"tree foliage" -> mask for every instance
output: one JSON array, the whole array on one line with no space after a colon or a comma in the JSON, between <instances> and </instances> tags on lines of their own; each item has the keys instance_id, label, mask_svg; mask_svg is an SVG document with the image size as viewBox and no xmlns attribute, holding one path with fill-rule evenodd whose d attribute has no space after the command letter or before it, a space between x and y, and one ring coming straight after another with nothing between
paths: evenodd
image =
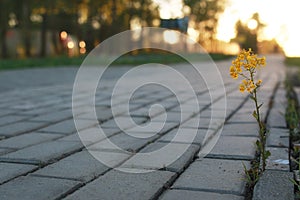
<instances>
[{"instance_id":1,"label":"tree foliage","mask_svg":"<svg viewBox=\"0 0 300 200\"><path fill-rule=\"evenodd\" d=\"M59 33L64 30L77 38L86 42L86 47L88 51L94 48L95 45L114 34L130 29L130 23L133 19L138 21L143 26L153 26L154 19L159 19L158 8L153 4L153 0L59 0L0 0L0 34L1 56L5 58L9 56L8 51L6 36L9 30L15 30L20 33L23 47L26 57L32 56L33 40L39 40L40 47L35 49L39 49L39 56L46 56L47 47L51 44L56 54L62 54L62 49L61 45L58 41ZM194 20L197 24L196 28L202 32L206 31L210 37L216 32L217 18L217 14L222 11L222 1L212 0L184 0L184 3L191 8L190 18ZM14 19L14 23L9 23L13 15ZM35 38L34 32L39 34L39 38Z\"/></svg>"},{"instance_id":2,"label":"tree foliage","mask_svg":"<svg viewBox=\"0 0 300 200\"><path fill-rule=\"evenodd\" d=\"M231 41L236 42L240 45L241 50L242 49L246 49L251 48L254 52L258 52L257 40L259 32L265 25L262 23L261 22L258 13L254 13L250 20L254 20L257 22L257 26L253 29L250 29L247 24L242 23L240 20L236 23L236 37Z\"/></svg>"}]
</instances>

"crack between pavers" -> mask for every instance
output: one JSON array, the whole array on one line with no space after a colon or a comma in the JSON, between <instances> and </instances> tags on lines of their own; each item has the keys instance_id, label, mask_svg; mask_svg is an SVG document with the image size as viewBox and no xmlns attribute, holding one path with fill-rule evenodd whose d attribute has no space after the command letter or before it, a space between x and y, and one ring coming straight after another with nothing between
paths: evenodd
<instances>
[{"instance_id":1,"label":"crack between pavers","mask_svg":"<svg viewBox=\"0 0 300 200\"><path fill-rule=\"evenodd\" d=\"M244 194L234 191L223 190L213 189L198 188L186 187L174 187L171 189L190 191L206 192L208 192L222 194L230 194L238 196L240 196L244 197Z\"/></svg>"},{"instance_id":2,"label":"crack between pavers","mask_svg":"<svg viewBox=\"0 0 300 200\"><path fill-rule=\"evenodd\" d=\"M235 160L246 161L250 161L254 159L253 157L242 156L230 155L221 155L209 154L204 157L210 159L225 160Z\"/></svg>"}]
</instances>

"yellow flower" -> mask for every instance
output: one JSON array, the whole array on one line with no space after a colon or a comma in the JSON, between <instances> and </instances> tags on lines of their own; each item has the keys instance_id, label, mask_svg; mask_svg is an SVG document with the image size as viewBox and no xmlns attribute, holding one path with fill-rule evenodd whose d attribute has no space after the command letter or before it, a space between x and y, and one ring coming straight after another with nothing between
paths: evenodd
<instances>
[{"instance_id":1,"label":"yellow flower","mask_svg":"<svg viewBox=\"0 0 300 200\"><path fill-rule=\"evenodd\" d=\"M262 80L260 79L259 79L256 84L258 86L260 86L262 84Z\"/></svg>"},{"instance_id":2,"label":"yellow flower","mask_svg":"<svg viewBox=\"0 0 300 200\"><path fill-rule=\"evenodd\" d=\"M240 92L244 93L243 92L245 91L245 87L242 83L239 88Z\"/></svg>"},{"instance_id":3,"label":"yellow flower","mask_svg":"<svg viewBox=\"0 0 300 200\"><path fill-rule=\"evenodd\" d=\"M230 75L233 79L238 79L239 75L245 78L240 85L239 90L242 92L246 91L250 93L252 93L255 89L261 85L262 81L263 80L258 80L256 83L252 81L254 78L257 69L261 66L265 66L266 64L266 59L267 58L263 57L260 58L256 56L258 55L253 53L251 47L247 50L243 49L232 62L232 64L229 69Z\"/></svg>"},{"instance_id":4,"label":"yellow flower","mask_svg":"<svg viewBox=\"0 0 300 200\"><path fill-rule=\"evenodd\" d=\"M264 57L258 59L258 64L261 66L265 66L266 64L266 58Z\"/></svg>"},{"instance_id":5,"label":"yellow flower","mask_svg":"<svg viewBox=\"0 0 300 200\"><path fill-rule=\"evenodd\" d=\"M237 79L238 78L238 74L235 72L231 72L230 74L233 79Z\"/></svg>"}]
</instances>

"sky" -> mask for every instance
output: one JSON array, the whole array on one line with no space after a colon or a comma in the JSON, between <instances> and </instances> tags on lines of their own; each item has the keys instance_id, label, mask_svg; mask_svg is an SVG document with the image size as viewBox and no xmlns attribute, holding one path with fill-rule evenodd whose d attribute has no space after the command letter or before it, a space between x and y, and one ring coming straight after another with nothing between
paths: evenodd
<instances>
[{"instance_id":1,"label":"sky","mask_svg":"<svg viewBox=\"0 0 300 200\"><path fill-rule=\"evenodd\" d=\"M228 1L229 6L227 6L224 12L220 17L218 32L217 38L221 40L228 41L235 36L235 32L234 28L236 21L240 19L246 23L253 14L253 13L258 12L262 23L266 25L264 29L260 39L265 39L270 40L274 38L283 48L287 56L300 56L300 47L298 46L300 43L300 30L298 26L300 17L300 1L298 0L229 0Z\"/></svg>"},{"instance_id":2,"label":"sky","mask_svg":"<svg viewBox=\"0 0 300 200\"><path fill-rule=\"evenodd\" d=\"M275 39L284 50L285 54L288 56L300 56L300 47L298 46L300 43L300 28L298 27L300 16L300 0L231 0L227 0L227 5L223 14L220 15L217 37L220 40L228 42L235 37L235 24L240 18L243 22L247 23L254 13L258 12L262 23L266 25L259 39L261 40L265 39L268 40ZM183 13L182 11L184 7L181 0L152 0L156 3L160 5L160 14L161 18L173 18L182 17Z\"/></svg>"}]
</instances>

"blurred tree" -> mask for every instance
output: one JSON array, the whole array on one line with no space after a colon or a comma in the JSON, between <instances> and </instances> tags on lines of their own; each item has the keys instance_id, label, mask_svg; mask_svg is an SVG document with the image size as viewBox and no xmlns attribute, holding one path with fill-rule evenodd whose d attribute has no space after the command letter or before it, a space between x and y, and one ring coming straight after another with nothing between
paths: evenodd
<instances>
[{"instance_id":1,"label":"blurred tree","mask_svg":"<svg viewBox=\"0 0 300 200\"><path fill-rule=\"evenodd\" d=\"M14 1L15 5L15 13L17 17L18 21L18 25L21 29L21 31L22 39L25 51L25 55L26 57L30 57L31 55L31 22L30 18L32 9L32 0L20 0L18 1Z\"/></svg>"},{"instance_id":2,"label":"blurred tree","mask_svg":"<svg viewBox=\"0 0 300 200\"><path fill-rule=\"evenodd\" d=\"M122 31L130 29L130 23L133 18L138 18L142 26L152 25L153 19L158 17L157 8L153 7L152 0L66 0L62 1L56 0L20 0L16 1L6 0L0 0L0 25L1 29L0 33L1 53L2 57L7 57L7 46L5 37L9 28L16 28L15 30L20 32L21 37L26 57L31 56L33 31L40 32L40 48L39 56L46 56L48 47L50 42L56 53L61 53L58 41L58 35L61 31L65 31L70 35L75 35L77 39L86 41L86 49L91 50L98 42L102 41L112 35ZM10 14L14 14L16 19L17 24L13 27L8 25L9 18ZM48 40L47 33L51 33L51 40Z\"/></svg>"},{"instance_id":3,"label":"blurred tree","mask_svg":"<svg viewBox=\"0 0 300 200\"><path fill-rule=\"evenodd\" d=\"M214 40L216 35L217 30L217 26L219 14L223 12L224 10L225 5L225 1L223 0L184 0L184 4L190 8L190 19L194 24L194 28L200 31L200 33L199 42L202 44L208 41L212 44L212 40Z\"/></svg>"},{"instance_id":4,"label":"blurred tree","mask_svg":"<svg viewBox=\"0 0 300 200\"><path fill-rule=\"evenodd\" d=\"M9 15L10 14L12 7L12 3L11 5L10 0L1 0L0 3L0 28L1 26L0 35L1 53L2 58L6 58L9 56L8 53L7 43L6 40L6 36L9 26L8 27Z\"/></svg>"},{"instance_id":5,"label":"blurred tree","mask_svg":"<svg viewBox=\"0 0 300 200\"><path fill-rule=\"evenodd\" d=\"M259 15L260 14L256 13L247 21L246 25L239 20L236 24L236 37L231 41L236 42L240 45L240 48L245 49L251 48L254 52L258 52L258 44L257 46L258 41L257 40L259 32L265 26L260 20Z\"/></svg>"}]
</instances>

